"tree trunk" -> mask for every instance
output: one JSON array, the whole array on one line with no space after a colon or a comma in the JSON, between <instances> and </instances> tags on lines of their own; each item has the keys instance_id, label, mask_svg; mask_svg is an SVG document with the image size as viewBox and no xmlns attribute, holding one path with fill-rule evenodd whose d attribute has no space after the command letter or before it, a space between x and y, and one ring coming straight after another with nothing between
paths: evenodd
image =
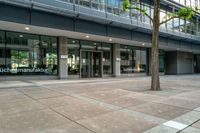
<instances>
[{"instance_id":1,"label":"tree trunk","mask_svg":"<svg viewBox=\"0 0 200 133\"><path fill-rule=\"evenodd\" d=\"M151 58L151 90L160 90L160 86L159 71L158 52L159 48L159 22L160 10L159 12L160 6L160 0L154 0L154 11L153 22L152 37L152 41Z\"/></svg>"}]
</instances>

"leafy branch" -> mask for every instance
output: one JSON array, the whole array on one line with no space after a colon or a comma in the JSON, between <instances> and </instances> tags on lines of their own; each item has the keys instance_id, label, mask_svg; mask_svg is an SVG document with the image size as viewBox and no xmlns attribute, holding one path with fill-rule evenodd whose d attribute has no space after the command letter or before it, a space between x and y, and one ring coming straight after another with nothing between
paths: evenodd
<instances>
[{"instance_id":1,"label":"leafy branch","mask_svg":"<svg viewBox=\"0 0 200 133\"><path fill-rule=\"evenodd\" d=\"M141 9L139 2L139 0L133 0L131 4L129 0L123 0L122 7L123 7L123 11L128 11L132 9L134 9L141 12L142 14L146 16L152 21L153 21L152 17L147 13L147 9ZM131 6L134 5L136 6Z\"/></svg>"},{"instance_id":2,"label":"leafy branch","mask_svg":"<svg viewBox=\"0 0 200 133\"><path fill-rule=\"evenodd\" d=\"M195 14L194 11L196 11L200 9L189 7L184 7L180 8L177 12L173 13L167 13L165 17L164 18L165 20L160 22L159 25L159 26L165 23L166 23L171 20L176 18L180 18L186 20L191 20ZM123 7L123 11L128 11L132 9L134 9L141 12L144 15L148 17L151 21L153 24L153 18L147 13L147 9L142 9L140 6L139 0L133 0L131 4L130 0L123 0L122 7ZM133 5L135 6L132 6Z\"/></svg>"}]
</instances>

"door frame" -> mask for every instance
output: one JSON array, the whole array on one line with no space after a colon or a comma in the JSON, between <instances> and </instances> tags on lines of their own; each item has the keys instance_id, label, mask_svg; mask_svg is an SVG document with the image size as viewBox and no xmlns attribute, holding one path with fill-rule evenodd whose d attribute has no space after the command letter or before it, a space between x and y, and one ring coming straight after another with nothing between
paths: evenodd
<instances>
[{"instance_id":1,"label":"door frame","mask_svg":"<svg viewBox=\"0 0 200 133\"><path fill-rule=\"evenodd\" d=\"M103 51L95 50L80 50L80 65L79 72L80 70L79 74L80 72L79 77L82 78L82 71L81 73L82 65L82 52L91 52L93 56L93 53L96 53L94 52L99 53L101 54L100 61L100 70L101 70L100 74L100 78L104 77L103 76ZM91 66L91 62L93 59L94 58L91 59L91 56L90 58L90 64ZM91 77L91 73L90 76L88 78L97 78L92 76L93 77Z\"/></svg>"}]
</instances>

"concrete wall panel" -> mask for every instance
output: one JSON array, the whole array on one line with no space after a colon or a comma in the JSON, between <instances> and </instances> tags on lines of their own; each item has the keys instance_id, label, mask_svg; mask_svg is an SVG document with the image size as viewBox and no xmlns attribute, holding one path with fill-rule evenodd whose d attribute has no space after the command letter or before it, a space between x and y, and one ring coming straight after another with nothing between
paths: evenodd
<instances>
[{"instance_id":1,"label":"concrete wall panel","mask_svg":"<svg viewBox=\"0 0 200 133\"><path fill-rule=\"evenodd\" d=\"M80 32L88 33L93 34L106 36L106 26L104 25L91 22L82 20L76 20L75 23L75 31Z\"/></svg>"},{"instance_id":2,"label":"concrete wall panel","mask_svg":"<svg viewBox=\"0 0 200 133\"><path fill-rule=\"evenodd\" d=\"M192 49L192 47L191 43L187 42L181 42L180 48L184 49L188 49L188 50Z\"/></svg>"},{"instance_id":3,"label":"concrete wall panel","mask_svg":"<svg viewBox=\"0 0 200 133\"><path fill-rule=\"evenodd\" d=\"M132 34L130 30L122 29L124 28L112 27L108 27L107 31L107 35L113 37L127 39L131 40L131 34Z\"/></svg>"},{"instance_id":4,"label":"concrete wall panel","mask_svg":"<svg viewBox=\"0 0 200 133\"><path fill-rule=\"evenodd\" d=\"M179 41L168 39L167 45L170 47L175 48L179 48L180 46L180 45Z\"/></svg>"},{"instance_id":5,"label":"concrete wall panel","mask_svg":"<svg viewBox=\"0 0 200 133\"><path fill-rule=\"evenodd\" d=\"M166 46L167 44L167 38L161 37L159 39L159 44L163 46Z\"/></svg>"},{"instance_id":6,"label":"concrete wall panel","mask_svg":"<svg viewBox=\"0 0 200 133\"><path fill-rule=\"evenodd\" d=\"M29 24L30 20L30 17L29 10L25 10L27 9L12 6L4 5L5 4L0 4L0 20L15 22L19 23L28 24Z\"/></svg>"},{"instance_id":7,"label":"concrete wall panel","mask_svg":"<svg viewBox=\"0 0 200 133\"><path fill-rule=\"evenodd\" d=\"M178 52L177 65L177 71L178 69L177 73L180 74L189 74L193 73L193 55L192 53L184 52Z\"/></svg>"},{"instance_id":8,"label":"concrete wall panel","mask_svg":"<svg viewBox=\"0 0 200 133\"><path fill-rule=\"evenodd\" d=\"M132 34L132 40L144 42L149 43L151 43L151 35L150 34L140 33L142 32L133 31Z\"/></svg>"},{"instance_id":9,"label":"concrete wall panel","mask_svg":"<svg viewBox=\"0 0 200 133\"><path fill-rule=\"evenodd\" d=\"M74 23L73 19L62 16L60 16L53 14L47 13L36 11L32 11L31 16L31 23L32 25L41 26L52 28L55 28L65 30L72 30L70 31L74 30Z\"/></svg>"},{"instance_id":10,"label":"concrete wall panel","mask_svg":"<svg viewBox=\"0 0 200 133\"><path fill-rule=\"evenodd\" d=\"M200 50L200 45L194 44L192 46L193 51L194 50Z\"/></svg>"}]
</instances>

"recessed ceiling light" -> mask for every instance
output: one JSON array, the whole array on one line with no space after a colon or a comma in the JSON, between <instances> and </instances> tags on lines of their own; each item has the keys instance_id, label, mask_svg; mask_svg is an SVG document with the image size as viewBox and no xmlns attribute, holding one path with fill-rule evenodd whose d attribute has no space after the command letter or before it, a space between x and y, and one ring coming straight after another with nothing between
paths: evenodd
<instances>
[{"instance_id":1,"label":"recessed ceiling light","mask_svg":"<svg viewBox=\"0 0 200 133\"><path fill-rule=\"evenodd\" d=\"M25 30L30 30L30 28L29 27L25 27Z\"/></svg>"},{"instance_id":2,"label":"recessed ceiling light","mask_svg":"<svg viewBox=\"0 0 200 133\"><path fill-rule=\"evenodd\" d=\"M75 43L75 40L73 40L72 43Z\"/></svg>"},{"instance_id":3,"label":"recessed ceiling light","mask_svg":"<svg viewBox=\"0 0 200 133\"><path fill-rule=\"evenodd\" d=\"M24 35L19 35L20 38L24 37L22 36Z\"/></svg>"},{"instance_id":4,"label":"recessed ceiling light","mask_svg":"<svg viewBox=\"0 0 200 133\"><path fill-rule=\"evenodd\" d=\"M109 38L110 43L112 40L112 38Z\"/></svg>"},{"instance_id":5,"label":"recessed ceiling light","mask_svg":"<svg viewBox=\"0 0 200 133\"><path fill-rule=\"evenodd\" d=\"M145 44L146 43L142 43L143 47Z\"/></svg>"},{"instance_id":6,"label":"recessed ceiling light","mask_svg":"<svg viewBox=\"0 0 200 133\"><path fill-rule=\"evenodd\" d=\"M90 38L90 36L88 35L84 36L87 38Z\"/></svg>"}]
</instances>

